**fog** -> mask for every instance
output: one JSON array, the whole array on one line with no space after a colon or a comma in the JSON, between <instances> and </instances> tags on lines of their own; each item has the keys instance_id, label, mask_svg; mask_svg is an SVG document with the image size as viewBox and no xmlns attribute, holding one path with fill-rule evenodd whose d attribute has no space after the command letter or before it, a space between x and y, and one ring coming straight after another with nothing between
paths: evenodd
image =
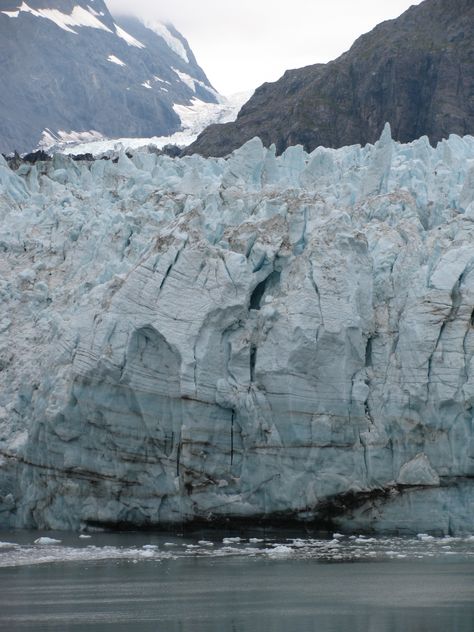
<instances>
[{"instance_id":1,"label":"fog","mask_svg":"<svg viewBox=\"0 0 474 632\"><path fill-rule=\"evenodd\" d=\"M396 17L413 4L419 4L421 0L330 0L294 0L290 2L282 0L241 0L237 2L226 0L133 0L105 0L114 14L127 13L171 22L188 40L200 64L217 90L226 95L244 90L253 89L265 81L273 81L280 77L286 69L332 60L346 50L358 36L370 30L379 22Z\"/></svg>"}]
</instances>

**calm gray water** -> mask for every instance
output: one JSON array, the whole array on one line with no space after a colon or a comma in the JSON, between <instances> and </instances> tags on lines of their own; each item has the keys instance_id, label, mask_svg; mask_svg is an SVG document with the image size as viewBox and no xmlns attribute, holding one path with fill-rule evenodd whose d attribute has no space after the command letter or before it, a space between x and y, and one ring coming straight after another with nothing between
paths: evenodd
<instances>
[{"instance_id":1,"label":"calm gray water","mask_svg":"<svg viewBox=\"0 0 474 632\"><path fill-rule=\"evenodd\" d=\"M33 543L39 534L23 533L0 534L0 629L11 631L77 631L243 632L474 632L474 539L387 539L345 538L333 539L268 537L252 539L192 538L130 534L112 536L98 535L86 540L76 535L46 534L63 540L55 543Z\"/></svg>"}]
</instances>

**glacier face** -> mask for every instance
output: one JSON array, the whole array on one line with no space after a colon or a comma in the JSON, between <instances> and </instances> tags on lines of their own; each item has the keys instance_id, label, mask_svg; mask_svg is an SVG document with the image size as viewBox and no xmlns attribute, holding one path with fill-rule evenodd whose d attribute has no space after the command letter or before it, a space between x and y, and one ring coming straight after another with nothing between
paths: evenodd
<instances>
[{"instance_id":1,"label":"glacier face","mask_svg":"<svg viewBox=\"0 0 474 632\"><path fill-rule=\"evenodd\" d=\"M474 138L452 136L433 149L425 137L406 146L392 141L388 126L377 144L336 150L320 148L309 154L294 146L279 157L255 138L227 159L171 158L141 152L112 161L78 162L57 154L50 163L23 164L14 172L0 156L0 296L0 522L1 526L73 529L104 525L155 525L196 520L294 518L350 530L457 533L472 531L474 498L474 315Z\"/></svg>"}]
</instances>

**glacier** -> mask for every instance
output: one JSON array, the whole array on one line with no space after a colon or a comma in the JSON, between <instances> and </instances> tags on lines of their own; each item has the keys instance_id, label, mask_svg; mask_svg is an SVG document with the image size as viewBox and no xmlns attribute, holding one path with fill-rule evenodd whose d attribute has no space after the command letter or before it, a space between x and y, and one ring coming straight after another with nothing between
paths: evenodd
<instances>
[{"instance_id":1,"label":"glacier","mask_svg":"<svg viewBox=\"0 0 474 632\"><path fill-rule=\"evenodd\" d=\"M89 153L95 157L101 157L109 152L117 152L121 150L137 151L141 149L152 148L161 149L170 144L183 148L194 142L202 131L210 125L231 122L235 120L242 106L250 97L253 92L249 91L226 96L215 93L218 103L207 103L193 96L189 105L174 104L173 109L181 121L181 130L168 136L140 137L110 139L93 130L86 132L67 132L60 130L55 134L48 129L44 130L38 148L52 154L59 153L76 155ZM195 84L200 82L186 74L189 81ZM180 77L185 74L175 70ZM150 83L146 82L146 87L150 87ZM154 80L162 81L157 76ZM124 63L119 60L114 63Z\"/></svg>"},{"instance_id":2,"label":"glacier","mask_svg":"<svg viewBox=\"0 0 474 632\"><path fill-rule=\"evenodd\" d=\"M0 158L0 525L5 528L86 529L101 527L154 527L191 522L277 521L294 520L349 532L462 534L474 531L474 137L451 136L433 148L426 137L405 145L393 142L388 125L377 144L332 150L319 147L310 154L292 146L280 156L254 138L227 158L205 159L197 155L176 159L137 150L131 157L122 150L115 160L78 161L57 153L50 161L16 165Z\"/></svg>"}]
</instances>

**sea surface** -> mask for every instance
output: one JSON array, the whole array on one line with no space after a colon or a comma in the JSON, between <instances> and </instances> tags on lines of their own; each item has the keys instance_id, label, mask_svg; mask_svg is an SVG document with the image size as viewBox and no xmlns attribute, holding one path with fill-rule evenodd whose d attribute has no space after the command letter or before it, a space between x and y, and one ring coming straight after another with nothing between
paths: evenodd
<instances>
[{"instance_id":1,"label":"sea surface","mask_svg":"<svg viewBox=\"0 0 474 632\"><path fill-rule=\"evenodd\" d=\"M0 535L0 631L62 632L78 631L169 632L474 632L474 536L434 538L422 533L413 538L375 538L337 534L329 536L284 531L228 532L204 532L164 534L145 533L89 534L42 533L25 531L2 531Z\"/></svg>"}]
</instances>

